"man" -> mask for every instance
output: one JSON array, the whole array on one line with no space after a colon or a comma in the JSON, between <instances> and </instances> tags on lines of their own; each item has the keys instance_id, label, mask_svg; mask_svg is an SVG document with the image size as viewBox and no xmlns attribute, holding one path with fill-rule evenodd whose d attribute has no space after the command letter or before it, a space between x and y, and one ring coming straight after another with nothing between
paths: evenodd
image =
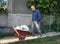
<instances>
[{"instance_id":1,"label":"man","mask_svg":"<svg viewBox=\"0 0 60 44\"><path fill-rule=\"evenodd\" d=\"M42 36L40 27L41 15L39 10L36 10L35 6L31 6L32 14L32 34L34 37L34 31L33 33L34 29L34 25L36 27L38 32L40 36Z\"/></svg>"}]
</instances>

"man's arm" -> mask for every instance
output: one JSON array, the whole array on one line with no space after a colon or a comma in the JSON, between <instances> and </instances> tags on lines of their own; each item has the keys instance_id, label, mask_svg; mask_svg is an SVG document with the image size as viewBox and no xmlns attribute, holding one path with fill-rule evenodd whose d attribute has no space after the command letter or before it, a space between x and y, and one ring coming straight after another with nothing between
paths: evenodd
<instances>
[{"instance_id":1,"label":"man's arm","mask_svg":"<svg viewBox=\"0 0 60 44\"><path fill-rule=\"evenodd\" d=\"M41 20L41 14L39 10L37 16L38 14L38 20Z\"/></svg>"}]
</instances>

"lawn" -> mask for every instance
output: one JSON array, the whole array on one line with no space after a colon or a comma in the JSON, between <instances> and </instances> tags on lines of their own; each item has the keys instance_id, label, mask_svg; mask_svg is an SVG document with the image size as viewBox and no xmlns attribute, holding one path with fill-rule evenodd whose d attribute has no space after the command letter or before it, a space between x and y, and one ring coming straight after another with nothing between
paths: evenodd
<instances>
[{"instance_id":1,"label":"lawn","mask_svg":"<svg viewBox=\"0 0 60 44\"><path fill-rule=\"evenodd\" d=\"M0 33L0 38L6 37L9 36L7 37L12 36L13 36L13 33Z\"/></svg>"},{"instance_id":2,"label":"lawn","mask_svg":"<svg viewBox=\"0 0 60 44\"><path fill-rule=\"evenodd\" d=\"M41 38L34 39L32 40L20 41L12 43L8 43L11 44L60 44L60 35L56 35L58 36L49 37Z\"/></svg>"}]
</instances>

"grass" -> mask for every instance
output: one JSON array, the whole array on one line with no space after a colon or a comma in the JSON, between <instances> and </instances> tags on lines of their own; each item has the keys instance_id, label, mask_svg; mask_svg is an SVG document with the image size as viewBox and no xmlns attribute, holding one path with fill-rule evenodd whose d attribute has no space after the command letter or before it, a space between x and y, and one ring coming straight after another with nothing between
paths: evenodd
<instances>
[{"instance_id":1,"label":"grass","mask_svg":"<svg viewBox=\"0 0 60 44\"><path fill-rule=\"evenodd\" d=\"M56 36L50 37L40 38L29 40L24 41L20 41L12 43L8 43L11 44L60 44L60 35L58 35Z\"/></svg>"},{"instance_id":2,"label":"grass","mask_svg":"<svg viewBox=\"0 0 60 44\"><path fill-rule=\"evenodd\" d=\"M0 33L0 38L6 37L9 36L13 36L13 33Z\"/></svg>"}]
</instances>

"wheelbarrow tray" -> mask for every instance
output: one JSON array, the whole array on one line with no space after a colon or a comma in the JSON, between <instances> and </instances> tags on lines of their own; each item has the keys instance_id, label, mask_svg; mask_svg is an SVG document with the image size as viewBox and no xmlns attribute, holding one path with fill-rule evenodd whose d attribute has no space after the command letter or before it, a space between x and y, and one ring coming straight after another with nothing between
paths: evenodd
<instances>
[{"instance_id":1,"label":"wheelbarrow tray","mask_svg":"<svg viewBox=\"0 0 60 44\"><path fill-rule=\"evenodd\" d=\"M29 31L28 31L16 30L20 35L26 35L30 33ZM15 34L13 35L18 36L16 32L13 33Z\"/></svg>"}]
</instances>

